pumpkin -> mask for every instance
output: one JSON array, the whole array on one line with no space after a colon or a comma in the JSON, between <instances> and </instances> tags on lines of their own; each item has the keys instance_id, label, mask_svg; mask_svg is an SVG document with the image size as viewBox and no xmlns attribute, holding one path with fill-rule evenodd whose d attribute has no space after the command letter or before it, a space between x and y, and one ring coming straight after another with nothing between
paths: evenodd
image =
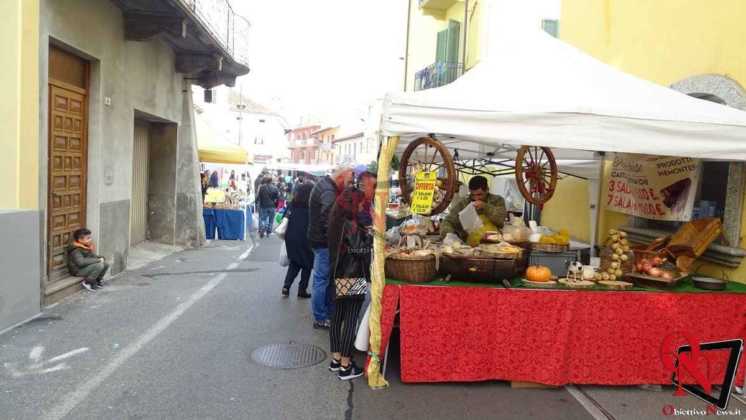
<instances>
[{"instance_id":1,"label":"pumpkin","mask_svg":"<svg viewBox=\"0 0 746 420\"><path fill-rule=\"evenodd\" d=\"M530 281L537 282L545 282L549 281L552 275L551 271L548 267L544 266L530 266L527 270L526 274L526 278Z\"/></svg>"}]
</instances>

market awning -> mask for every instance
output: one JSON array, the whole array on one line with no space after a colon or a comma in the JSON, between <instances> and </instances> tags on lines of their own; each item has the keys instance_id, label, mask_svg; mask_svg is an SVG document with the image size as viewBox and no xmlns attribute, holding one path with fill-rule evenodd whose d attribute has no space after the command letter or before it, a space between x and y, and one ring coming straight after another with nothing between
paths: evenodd
<instances>
[{"instance_id":1,"label":"market awning","mask_svg":"<svg viewBox=\"0 0 746 420\"><path fill-rule=\"evenodd\" d=\"M228 164L246 164L251 162L250 156L247 150L237 145L230 143L220 136L216 132L203 117L197 115L195 119L196 122L198 146L198 155L201 162Z\"/></svg>"},{"instance_id":2,"label":"market awning","mask_svg":"<svg viewBox=\"0 0 746 420\"><path fill-rule=\"evenodd\" d=\"M522 145L546 146L554 149L558 159L585 160L590 156L585 151L621 152L725 160L746 160L746 113L726 106L692 97L622 72L537 29L518 26L499 17L512 15L494 9L487 57L456 81L443 87L410 93L388 93L383 104L382 135L400 135L400 150L417 137L432 133L452 149L473 151L460 156L472 159L487 152L509 154L511 149Z\"/></svg>"}]
</instances>

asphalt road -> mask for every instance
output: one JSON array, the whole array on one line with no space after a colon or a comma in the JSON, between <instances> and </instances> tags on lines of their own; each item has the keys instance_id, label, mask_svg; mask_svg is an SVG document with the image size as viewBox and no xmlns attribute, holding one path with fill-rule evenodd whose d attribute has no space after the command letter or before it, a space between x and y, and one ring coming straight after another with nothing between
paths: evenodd
<instances>
[{"instance_id":1,"label":"asphalt road","mask_svg":"<svg viewBox=\"0 0 746 420\"><path fill-rule=\"evenodd\" d=\"M0 336L0 419L403 419L587 419L598 418L657 418L668 394L635 390L621 394L612 389L590 389L600 397L591 400L595 405L602 399L609 411L586 408L565 389L517 390L504 383L405 385L397 380L396 350L392 355L388 375L390 389L371 391L363 378L343 383L326 370L328 360L314 366L297 369L272 369L253 362L250 355L257 347L278 343L307 343L328 349L328 333L313 329L308 300L296 300L294 288L289 299L279 297L285 270L276 263L280 241L266 238L248 254L250 242L215 242L202 249L185 251L117 277L103 291L82 293L46 310L41 317Z\"/></svg>"}]
</instances>

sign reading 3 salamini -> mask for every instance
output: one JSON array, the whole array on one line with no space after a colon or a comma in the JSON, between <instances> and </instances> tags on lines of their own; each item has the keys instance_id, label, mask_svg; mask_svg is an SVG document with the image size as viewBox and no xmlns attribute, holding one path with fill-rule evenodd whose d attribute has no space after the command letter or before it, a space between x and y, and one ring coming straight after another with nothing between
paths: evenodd
<instances>
[{"instance_id":1,"label":"sign reading 3 salamini","mask_svg":"<svg viewBox=\"0 0 746 420\"><path fill-rule=\"evenodd\" d=\"M691 220L693 206L701 172L701 163L698 159L626 154L615 154L605 194L607 209L626 214L650 219L670 221L687 221Z\"/></svg>"}]
</instances>

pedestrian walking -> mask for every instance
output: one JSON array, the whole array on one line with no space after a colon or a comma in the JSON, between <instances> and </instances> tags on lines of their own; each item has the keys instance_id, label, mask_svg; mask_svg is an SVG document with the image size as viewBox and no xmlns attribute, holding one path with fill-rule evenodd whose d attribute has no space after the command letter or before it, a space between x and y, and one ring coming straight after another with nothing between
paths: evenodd
<instances>
[{"instance_id":1,"label":"pedestrian walking","mask_svg":"<svg viewBox=\"0 0 746 420\"><path fill-rule=\"evenodd\" d=\"M109 267L105 260L105 258L95 253L95 245L92 240L91 236L92 232L84 227L73 232L73 242L67 246L67 261L68 269L73 276L79 277L83 277L81 285L89 291L94 291L99 288L103 287L102 280Z\"/></svg>"},{"instance_id":2,"label":"pedestrian walking","mask_svg":"<svg viewBox=\"0 0 746 420\"><path fill-rule=\"evenodd\" d=\"M353 348L360 311L364 302L370 280L370 269L373 238L370 232L369 217L371 207L363 191L355 187L348 187L338 198L331 213L329 232L329 246L336 301L330 327L330 351L332 355L329 370L337 373L340 380L349 380L361 376L363 372L352 359Z\"/></svg>"},{"instance_id":3,"label":"pedestrian walking","mask_svg":"<svg viewBox=\"0 0 746 420\"><path fill-rule=\"evenodd\" d=\"M272 232L277 201L279 197L279 193L272 183L272 178L268 177L265 177L261 185L257 194L257 204L259 208L259 232L260 238L268 237Z\"/></svg>"},{"instance_id":4,"label":"pedestrian walking","mask_svg":"<svg viewBox=\"0 0 746 420\"><path fill-rule=\"evenodd\" d=\"M314 318L313 328L329 328L330 323L329 319L333 308L333 286L330 288L330 273L328 239L329 218L337 197L352 180L353 172L351 168L341 167L334 171L332 175L320 178L313 188L309 200L309 224L307 237L314 253L313 274L312 310Z\"/></svg>"},{"instance_id":5,"label":"pedestrian walking","mask_svg":"<svg viewBox=\"0 0 746 420\"><path fill-rule=\"evenodd\" d=\"M289 296L290 289L299 272L301 276L297 294L299 298L309 298L313 295L308 293L307 289L313 266L314 255L307 237L307 233L309 221L309 199L313 184L299 185L294 194L293 199L288 206L285 216L288 220L287 230L285 234L285 245L289 261L289 264L281 294L285 297Z\"/></svg>"}]
</instances>

